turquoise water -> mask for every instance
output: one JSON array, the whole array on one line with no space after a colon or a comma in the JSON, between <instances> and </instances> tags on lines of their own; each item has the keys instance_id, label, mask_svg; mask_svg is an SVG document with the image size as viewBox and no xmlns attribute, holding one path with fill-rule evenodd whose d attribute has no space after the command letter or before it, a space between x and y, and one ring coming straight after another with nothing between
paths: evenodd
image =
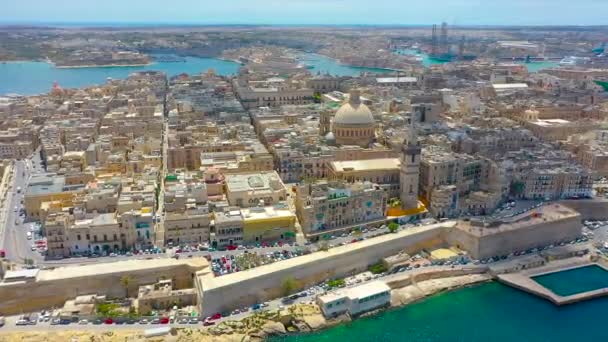
<instances>
[{"instance_id":1,"label":"turquoise water","mask_svg":"<svg viewBox=\"0 0 608 342\"><path fill-rule=\"evenodd\" d=\"M420 51L412 49L399 49L394 52L398 54L418 56L422 58L422 64L426 67L433 65L447 63L446 61L439 61L432 58L428 55ZM541 62L532 62L528 63L522 62L516 62L516 63L525 65L529 72L537 72L541 70L554 67L559 66L559 62L543 61Z\"/></svg>"},{"instance_id":2,"label":"turquoise water","mask_svg":"<svg viewBox=\"0 0 608 342\"><path fill-rule=\"evenodd\" d=\"M608 337L605 322L605 314L608 309L608 298L602 298L561 307L557 307L550 302L500 284L493 282L438 295L418 303L398 309L388 311L372 317L362 318L350 323L312 334L272 338L272 342L346 341L351 342L377 341L404 342L420 341L429 342L450 342L454 341L473 342L508 342L517 341L526 342L606 341Z\"/></svg>"},{"instance_id":3,"label":"turquoise water","mask_svg":"<svg viewBox=\"0 0 608 342\"><path fill-rule=\"evenodd\" d=\"M542 62L529 62L531 63L518 62L518 64L522 64L526 66L528 70L528 72L537 72L541 70L555 67L559 66L559 62L544 61Z\"/></svg>"},{"instance_id":4,"label":"turquoise water","mask_svg":"<svg viewBox=\"0 0 608 342\"><path fill-rule=\"evenodd\" d=\"M107 78L122 79L127 77L131 73L136 71L151 70L162 71L173 77L181 73L196 74L212 69L221 75L228 75L235 74L240 66L236 63L213 58L186 57L186 62L157 62L147 66L131 67L101 67L62 69L54 68L51 64L43 62L16 62L0 63L0 94L12 94L31 95L49 92L55 80L64 88L75 88L102 84L106 82ZM305 54L302 62L311 66L309 70L313 73L321 72L339 76L358 76L362 72L368 72L391 73L391 70L383 69L356 67L344 65L333 59L323 56L312 54Z\"/></svg>"},{"instance_id":5,"label":"turquoise water","mask_svg":"<svg viewBox=\"0 0 608 342\"><path fill-rule=\"evenodd\" d=\"M534 277L533 280L558 295L563 296L567 296L575 294L599 289L608 287L608 271L597 265L589 265L591 266L582 267L569 270L555 272Z\"/></svg>"},{"instance_id":6,"label":"turquoise water","mask_svg":"<svg viewBox=\"0 0 608 342\"><path fill-rule=\"evenodd\" d=\"M395 51L395 53L403 55L408 55L417 56L421 58L421 63L422 61L423 66L428 67L432 65L447 63L446 61L442 61L431 58L429 55L420 51L412 49L400 49Z\"/></svg>"},{"instance_id":7,"label":"turquoise water","mask_svg":"<svg viewBox=\"0 0 608 342\"><path fill-rule=\"evenodd\" d=\"M358 67L341 64L336 60L328 57L316 54L306 54L302 56L301 62L309 67L309 71L314 74L320 73L324 74L328 73L334 76L358 76L363 72L390 73L394 73L394 71L388 69L374 68Z\"/></svg>"},{"instance_id":8,"label":"turquoise water","mask_svg":"<svg viewBox=\"0 0 608 342\"><path fill-rule=\"evenodd\" d=\"M51 90L52 85L56 80L63 88L74 88L102 84L106 82L107 78L122 79L127 77L131 73L136 71L151 70L162 71L173 77L181 73L196 74L212 69L221 75L235 74L240 66L238 63L211 58L186 57L186 62L157 62L147 66L127 67L101 67L62 69L54 68L51 64L43 62L14 62L0 63L0 94L17 93L15 94L29 95L45 93Z\"/></svg>"}]
</instances>

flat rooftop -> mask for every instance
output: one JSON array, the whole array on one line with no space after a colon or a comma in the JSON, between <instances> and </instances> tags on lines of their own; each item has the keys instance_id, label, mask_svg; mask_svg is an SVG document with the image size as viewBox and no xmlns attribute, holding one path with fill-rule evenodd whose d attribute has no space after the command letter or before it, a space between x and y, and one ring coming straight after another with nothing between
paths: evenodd
<instances>
[{"instance_id":1,"label":"flat rooftop","mask_svg":"<svg viewBox=\"0 0 608 342\"><path fill-rule=\"evenodd\" d=\"M242 215L245 222L253 221L258 220L262 220L276 218L288 218L295 217L295 214L291 212L291 211L287 205L283 206L271 206L250 208L246 208L241 210Z\"/></svg>"},{"instance_id":2,"label":"flat rooftop","mask_svg":"<svg viewBox=\"0 0 608 342\"><path fill-rule=\"evenodd\" d=\"M379 84L386 83L416 83L418 78L414 77L382 77L380 78L376 78L377 83L381 83Z\"/></svg>"},{"instance_id":3,"label":"flat rooftop","mask_svg":"<svg viewBox=\"0 0 608 342\"><path fill-rule=\"evenodd\" d=\"M330 163L330 167L337 172L368 171L393 170L398 170L400 167L400 162L398 158L380 158L378 159L359 160L343 161L335 161Z\"/></svg>"},{"instance_id":4,"label":"flat rooftop","mask_svg":"<svg viewBox=\"0 0 608 342\"><path fill-rule=\"evenodd\" d=\"M368 297L377 294L385 292L390 292L391 288L382 281L376 280L364 284L349 288L336 290L328 293L319 297L320 300L325 303L334 301L345 297L349 297L351 299L358 299Z\"/></svg>"},{"instance_id":5,"label":"flat rooftop","mask_svg":"<svg viewBox=\"0 0 608 342\"><path fill-rule=\"evenodd\" d=\"M527 89L528 87L529 86L525 83L510 83L508 84L493 84L492 87L496 90L508 90Z\"/></svg>"},{"instance_id":6,"label":"flat rooftop","mask_svg":"<svg viewBox=\"0 0 608 342\"><path fill-rule=\"evenodd\" d=\"M29 196L36 196L57 193L64 192L65 177L53 175L55 176L45 176L33 177L30 182L27 188L26 195Z\"/></svg>"},{"instance_id":7,"label":"flat rooftop","mask_svg":"<svg viewBox=\"0 0 608 342\"><path fill-rule=\"evenodd\" d=\"M225 175L225 181L228 192L255 191L257 192L262 191L277 191L285 188L277 173L273 171L271 172L264 172L245 174Z\"/></svg>"}]
</instances>

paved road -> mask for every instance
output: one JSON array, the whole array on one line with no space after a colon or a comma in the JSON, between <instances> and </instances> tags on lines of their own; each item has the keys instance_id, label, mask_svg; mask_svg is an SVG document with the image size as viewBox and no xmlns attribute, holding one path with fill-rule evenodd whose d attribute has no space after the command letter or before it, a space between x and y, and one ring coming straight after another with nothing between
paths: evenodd
<instances>
[{"instance_id":1,"label":"paved road","mask_svg":"<svg viewBox=\"0 0 608 342\"><path fill-rule=\"evenodd\" d=\"M85 325L84 324L72 323L68 325L51 325L50 321L44 322L39 322L34 325L16 325L16 322L19 318L19 316L10 316L6 318L6 325L0 328L0 333L23 332L48 331L91 331L91 332L124 330L141 331L147 329L168 326L179 328L191 328L195 327L198 329L208 328L201 323L195 324L181 324L177 323L165 324L141 324L137 323L133 324L114 324L110 325L104 324L95 324L89 323Z\"/></svg>"},{"instance_id":2,"label":"paved road","mask_svg":"<svg viewBox=\"0 0 608 342\"><path fill-rule=\"evenodd\" d=\"M43 257L37 252L30 249L34 241L27 238L27 232L31 231L32 223L24 224L23 217L19 217L19 211L22 207L22 203L27 185L31 176L32 170L31 161L27 160L25 161L19 160L14 163L14 169L12 189L8 194L5 204L7 208L6 224L1 244L6 253L9 260L21 263L27 258L33 260L38 263L43 261ZM39 165L33 172L38 172ZM18 193L18 188L22 189Z\"/></svg>"}]
</instances>

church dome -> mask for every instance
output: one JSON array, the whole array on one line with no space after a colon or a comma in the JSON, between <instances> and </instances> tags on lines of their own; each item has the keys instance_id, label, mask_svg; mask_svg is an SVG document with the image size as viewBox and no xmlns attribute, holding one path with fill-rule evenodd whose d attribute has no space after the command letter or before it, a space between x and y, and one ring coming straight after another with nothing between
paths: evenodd
<instances>
[{"instance_id":1,"label":"church dome","mask_svg":"<svg viewBox=\"0 0 608 342\"><path fill-rule=\"evenodd\" d=\"M358 91L351 91L349 102L341 106L338 110L333 120L334 125L346 125L369 126L374 126L375 122L372 113L368 107L360 102L360 96Z\"/></svg>"}]
</instances>

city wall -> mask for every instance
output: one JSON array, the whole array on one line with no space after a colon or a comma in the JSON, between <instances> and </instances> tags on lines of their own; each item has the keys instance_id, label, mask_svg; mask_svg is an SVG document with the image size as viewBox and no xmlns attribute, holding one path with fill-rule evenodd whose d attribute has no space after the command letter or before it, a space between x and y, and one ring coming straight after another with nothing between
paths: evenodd
<instances>
[{"instance_id":1,"label":"city wall","mask_svg":"<svg viewBox=\"0 0 608 342\"><path fill-rule=\"evenodd\" d=\"M559 203L578 211L581 215L581 220L603 220L608 219L608 199L590 199L568 200L563 200Z\"/></svg>"},{"instance_id":2,"label":"city wall","mask_svg":"<svg viewBox=\"0 0 608 342\"><path fill-rule=\"evenodd\" d=\"M78 266L58 268L54 270L41 270L36 278L17 282L0 283L0 315L8 315L34 311L56 307L62 307L65 301L79 295L92 294L105 295L109 297L125 297L126 290L121 283L121 277L126 276L130 277L129 295L135 295L139 286L154 283L162 279L173 279L176 288L193 288L193 279L196 273L204 270L207 266L207 261L201 258L181 261L172 259L138 260L117 262L97 265Z\"/></svg>"},{"instance_id":3,"label":"city wall","mask_svg":"<svg viewBox=\"0 0 608 342\"><path fill-rule=\"evenodd\" d=\"M483 259L496 256L507 255L514 251L519 251L552 244L562 241L569 241L581 236L582 232L582 227L580 221L580 215L575 216L515 229L492 232L492 228L485 228L486 233L479 236L464 230L453 228L446 231L445 239L447 243L465 250L475 259Z\"/></svg>"},{"instance_id":4,"label":"city wall","mask_svg":"<svg viewBox=\"0 0 608 342\"><path fill-rule=\"evenodd\" d=\"M200 292L203 315L211 315L217 312L224 312L283 296L281 282L290 277L296 280L298 289L302 289L319 283L327 279L340 278L365 271L371 265L386 257L404 250L411 253L424 249L443 245L442 231L456 222L446 222L440 224L418 227L364 241L310 254L300 257L263 266L250 270L215 278L211 275L202 276L197 278L197 286Z\"/></svg>"}]
</instances>

